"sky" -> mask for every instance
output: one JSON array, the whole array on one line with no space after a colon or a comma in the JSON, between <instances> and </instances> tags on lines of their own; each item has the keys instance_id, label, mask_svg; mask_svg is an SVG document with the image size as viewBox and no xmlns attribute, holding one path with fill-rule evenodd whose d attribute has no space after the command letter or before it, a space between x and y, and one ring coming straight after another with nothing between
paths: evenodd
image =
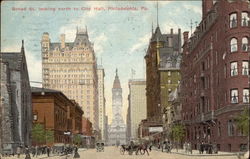
<instances>
[{"instance_id":1,"label":"sky","mask_svg":"<svg viewBox=\"0 0 250 159\"><path fill-rule=\"evenodd\" d=\"M103 66L105 70L105 86L106 112L110 120L112 113L112 96L111 92L113 83L115 76L115 69L117 68L123 90L123 117L126 122L126 113L128 105L127 96L128 98L128 80L132 78L131 69L135 70L135 74L132 79L145 79L145 64L144 57L152 32L152 26L155 31L157 23L157 2L155 1L68 1L6 1L1 3L1 52L18 52L21 48L21 40L24 40L24 45L25 49L30 81L42 81L41 56L41 47L40 43L43 32L48 32L50 35L51 42L59 42L59 38L60 34L66 34L66 42L73 42L76 32L76 27L83 28L87 27L90 41L94 43L94 48L98 64ZM201 1L159 1L158 6L158 22L162 33L169 33L172 27L176 34L179 27L183 31L191 31L191 19L193 24L193 28L195 28L196 22L200 23L201 17ZM123 8L127 7L134 8L137 10L112 10L111 7Z\"/></svg>"}]
</instances>

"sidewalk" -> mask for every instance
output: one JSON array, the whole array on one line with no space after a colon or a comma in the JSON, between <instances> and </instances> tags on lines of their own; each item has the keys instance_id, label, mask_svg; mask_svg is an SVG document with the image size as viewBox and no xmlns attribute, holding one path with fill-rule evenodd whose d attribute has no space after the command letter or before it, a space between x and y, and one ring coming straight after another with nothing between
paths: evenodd
<instances>
[{"instance_id":1,"label":"sidewalk","mask_svg":"<svg viewBox=\"0 0 250 159\"><path fill-rule=\"evenodd\" d=\"M186 153L184 149L178 149L178 151L177 153L177 149L173 149L172 148L171 153L183 155L190 156L235 156L242 155L245 153L243 152L226 152L218 151L218 153L216 154L206 154L206 152L205 152L202 154L200 154L198 150L192 150L192 154L188 153ZM162 151L161 149L152 149L154 150L162 152L162 153L166 153L165 151L163 152Z\"/></svg>"},{"instance_id":2,"label":"sidewalk","mask_svg":"<svg viewBox=\"0 0 250 159\"><path fill-rule=\"evenodd\" d=\"M36 157L33 157L31 153L30 155L31 159L40 159L53 158L53 159L58 158L61 156L59 155L53 155L53 154L48 157L46 153L46 155L40 155ZM6 157L2 157L1 159L25 159L25 155L21 154L23 155L19 155L21 156L18 158L16 154L16 156Z\"/></svg>"},{"instance_id":3,"label":"sidewalk","mask_svg":"<svg viewBox=\"0 0 250 159\"><path fill-rule=\"evenodd\" d=\"M60 155L56 154L52 154L48 157L47 154L36 156L38 157L33 157L32 153L31 155L30 153L31 159L46 159L47 157L47 159L50 158L56 159L57 158L62 158L60 157L65 156L66 158L66 155L62 155L58 154ZM16 156L6 157L0 157L0 159L18 159L17 156L16 154ZM79 147L78 152L81 151L85 151L88 149L84 148L80 148ZM25 155L23 154L21 155L20 155L19 159L25 159ZM70 156L71 155L67 155L69 158Z\"/></svg>"}]
</instances>

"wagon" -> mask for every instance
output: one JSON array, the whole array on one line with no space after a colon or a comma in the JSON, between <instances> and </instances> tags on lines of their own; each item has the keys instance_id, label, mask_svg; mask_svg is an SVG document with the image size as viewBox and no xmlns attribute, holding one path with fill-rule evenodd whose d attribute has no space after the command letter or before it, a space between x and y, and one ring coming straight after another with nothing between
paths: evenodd
<instances>
[{"instance_id":1,"label":"wagon","mask_svg":"<svg viewBox=\"0 0 250 159\"><path fill-rule=\"evenodd\" d=\"M105 146L104 142L96 142L96 151L99 152L104 152L104 144Z\"/></svg>"}]
</instances>

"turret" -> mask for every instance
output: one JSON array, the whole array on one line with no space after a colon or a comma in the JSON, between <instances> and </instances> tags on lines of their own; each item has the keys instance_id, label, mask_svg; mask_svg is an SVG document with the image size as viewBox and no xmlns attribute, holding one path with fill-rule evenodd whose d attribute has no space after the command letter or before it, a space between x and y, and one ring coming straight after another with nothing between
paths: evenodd
<instances>
[{"instance_id":1,"label":"turret","mask_svg":"<svg viewBox=\"0 0 250 159\"><path fill-rule=\"evenodd\" d=\"M170 36L168 42L169 40L169 47L173 47L173 28L171 28L170 32Z\"/></svg>"},{"instance_id":2,"label":"turret","mask_svg":"<svg viewBox=\"0 0 250 159\"><path fill-rule=\"evenodd\" d=\"M65 48L65 34L61 34L60 37L61 44L61 48Z\"/></svg>"},{"instance_id":3,"label":"turret","mask_svg":"<svg viewBox=\"0 0 250 159\"><path fill-rule=\"evenodd\" d=\"M42 49L46 48L46 50L49 50L50 46L50 44L49 33L45 32L44 32L42 36L42 42L41 40ZM43 52L45 51L44 49Z\"/></svg>"}]
</instances>

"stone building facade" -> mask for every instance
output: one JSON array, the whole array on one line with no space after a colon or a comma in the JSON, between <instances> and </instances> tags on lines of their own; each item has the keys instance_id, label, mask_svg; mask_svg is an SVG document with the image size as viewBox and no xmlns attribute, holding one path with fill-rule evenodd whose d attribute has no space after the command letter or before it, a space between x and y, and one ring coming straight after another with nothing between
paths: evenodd
<instances>
[{"instance_id":1,"label":"stone building facade","mask_svg":"<svg viewBox=\"0 0 250 159\"><path fill-rule=\"evenodd\" d=\"M134 80L129 80L128 87L129 85L129 89L128 104L129 102L127 121L127 141L139 139L138 138L138 127L141 121L141 120L146 119L147 112L146 105L146 81L142 79L132 79Z\"/></svg>"},{"instance_id":2,"label":"stone building facade","mask_svg":"<svg viewBox=\"0 0 250 159\"><path fill-rule=\"evenodd\" d=\"M98 80L98 108L99 112L98 114L99 118L98 123L99 121L99 128L101 135L101 140L104 140L105 138L105 117L106 111L105 104L105 100L104 89L105 91L104 83L104 79L105 75L104 68L102 66L98 66L97 70Z\"/></svg>"},{"instance_id":3,"label":"stone building facade","mask_svg":"<svg viewBox=\"0 0 250 159\"><path fill-rule=\"evenodd\" d=\"M73 135L81 133L82 127L82 118L83 112L80 106L76 102L69 99L60 91L49 89L44 88L32 87L32 93L33 115L33 122L34 124L38 123L43 125L45 130L49 130L53 131L54 135L54 142L50 143L46 142L47 143L37 143L33 140L33 144L49 144L51 145L55 143L62 143L71 144Z\"/></svg>"},{"instance_id":4,"label":"stone building facade","mask_svg":"<svg viewBox=\"0 0 250 159\"><path fill-rule=\"evenodd\" d=\"M162 34L159 26L157 26L154 33L152 29L152 37L151 37L147 52L145 56L146 66L146 86L147 108L147 120L142 120L141 126L146 125L150 126L150 125L161 125L164 129L164 131L167 131L168 119L170 113L170 109L168 101L168 97L171 92L177 87L180 81L180 69L181 53L180 55L181 49L181 31L182 30L178 29L178 33L174 33L172 28L169 34ZM146 131L147 128L142 128ZM147 121L149 123L143 123Z\"/></svg>"},{"instance_id":5,"label":"stone building facade","mask_svg":"<svg viewBox=\"0 0 250 159\"><path fill-rule=\"evenodd\" d=\"M112 93L112 121L110 126L109 127L109 141L108 141L110 145L115 145L126 144L126 126L122 117L122 109L123 105L122 98L122 89L120 84L119 75L118 77L118 72L116 69L116 74L115 79L113 84Z\"/></svg>"},{"instance_id":6,"label":"stone building facade","mask_svg":"<svg viewBox=\"0 0 250 159\"><path fill-rule=\"evenodd\" d=\"M31 146L31 138L30 140L32 125L32 112L31 93L27 66L24 48L24 44L22 40L22 45L21 52L1 52L0 56L1 68L1 104L0 109L2 110L0 114L1 114L1 135L0 140L1 146L1 152L6 153L15 152L18 145L23 145Z\"/></svg>"},{"instance_id":7,"label":"stone building facade","mask_svg":"<svg viewBox=\"0 0 250 159\"><path fill-rule=\"evenodd\" d=\"M232 1L230 0L221 0L216 2L211 0L202 0L202 9L203 11L202 20L189 39L188 32L184 32L183 58L181 66L182 81L181 84L182 96L181 100L182 108L182 118L186 127L186 140L192 143L193 148L197 148L198 142L209 142L216 143L219 150L224 151L239 151L247 146L247 137L243 135L236 125L235 118L241 113L243 109L249 107L249 40L250 34L249 11L249 1L243 0Z\"/></svg>"},{"instance_id":8,"label":"stone building facade","mask_svg":"<svg viewBox=\"0 0 250 159\"><path fill-rule=\"evenodd\" d=\"M85 113L85 117L89 118L93 125L94 129L98 130L98 97L97 95L98 91L97 86L98 84L96 59L94 50L93 45L89 40L87 29L77 29L75 38L74 42L65 42L65 36L63 33L60 37L60 42L51 42L50 38L48 33L43 33L41 42L42 54L42 69L43 87L62 91L69 99L74 99L82 108Z\"/></svg>"}]
</instances>

